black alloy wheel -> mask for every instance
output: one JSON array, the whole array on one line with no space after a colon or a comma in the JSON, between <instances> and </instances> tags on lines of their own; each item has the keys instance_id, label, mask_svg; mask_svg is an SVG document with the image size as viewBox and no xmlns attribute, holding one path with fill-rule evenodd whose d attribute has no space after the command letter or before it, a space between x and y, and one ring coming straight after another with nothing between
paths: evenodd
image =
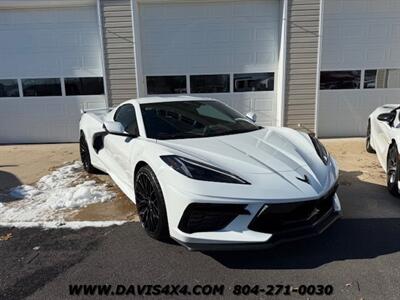
<instances>
[{"instance_id":1,"label":"black alloy wheel","mask_svg":"<svg viewBox=\"0 0 400 300\"><path fill-rule=\"evenodd\" d=\"M371 124L369 120L368 122L367 132L366 143L366 151L369 153L375 153L375 151L371 145L370 143L371 133Z\"/></svg>"},{"instance_id":2,"label":"black alloy wheel","mask_svg":"<svg viewBox=\"0 0 400 300\"><path fill-rule=\"evenodd\" d=\"M394 144L389 148L387 162L387 187L390 193L395 196L399 197L398 181L399 183L399 156L397 146L398 145Z\"/></svg>"},{"instance_id":3,"label":"black alloy wheel","mask_svg":"<svg viewBox=\"0 0 400 300\"><path fill-rule=\"evenodd\" d=\"M155 175L151 168L148 166L144 166L137 172L135 179L135 193L136 203L139 215L140 221L149 236L157 240L167 240L169 237L169 231L166 210L163 196L161 188Z\"/></svg>"},{"instance_id":4,"label":"black alloy wheel","mask_svg":"<svg viewBox=\"0 0 400 300\"><path fill-rule=\"evenodd\" d=\"M89 173L97 173L97 169L92 165L90 155L89 148L84 135L82 134L81 133L80 142L80 154L82 163L85 170L86 171Z\"/></svg>"}]
</instances>

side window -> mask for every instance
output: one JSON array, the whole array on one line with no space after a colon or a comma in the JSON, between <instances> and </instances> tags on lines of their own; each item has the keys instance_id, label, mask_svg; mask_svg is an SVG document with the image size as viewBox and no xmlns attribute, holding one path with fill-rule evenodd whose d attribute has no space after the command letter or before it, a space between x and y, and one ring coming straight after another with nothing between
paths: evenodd
<instances>
[{"instance_id":1,"label":"side window","mask_svg":"<svg viewBox=\"0 0 400 300\"><path fill-rule=\"evenodd\" d=\"M65 84L66 96L77 95L103 95L104 91L103 78L101 77L79 77L75 78L65 78L64 80Z\"/></svg>"},{"instance_id":2,"label":"side window","mask_svg":"<svg viewBox=\"0 0 400 300\"><path fill-rule=\"evenodd\" d=\"M400 69L374 69L372 70L365 70L364 89L378 88L400 88Z\"/></svg>"},{"instance_id":3,"label":"side window","mask_svg":"<svg viewBox=\"0 0 400 300\"><path fill-rule=\"evenodd\" d=\"M190 75L190 81L191 93L228 93L230 90L230 74L222 74L220 75Z\"/></svg>"},{"instance_id":4,"label":"side window","mask_svg":"<svg viewBox=\"0 0 400 300\"><path fill-rule=\"evenodd\" d=\"M126 104L126 105L121 106L116 112L114 116L114 121L119 122L122 124L126 132L133 135L138 136L139 134L138 126L134 106L130 104Z\"/></svg>"},{"instance_id":5,"label":"side window","mask_svg":"<svg viewBox=\"0 0 400 300\"><path fill-rule=\"evenodd\" d=\"M234 74L234 92L246 92L267 91L274 91L274 72L269 73L254 73Z\"/></svg>"},{"instance_id":6,"label":"side window","mask_svg":"<svg viewBox=\"0 0 400 300\"><path fill-rule=\"evenodd\" d=\"M146 76L147 88L147 92L149 95L158 94L182 94L187 93L186 86L186 76L185 75L181 76Z\"/></svg>"},{"instance_id":7,"label":"side window","mask_svg":"<svg viewBox=\"0 0 400 300\"><path fill-rule=\"evenodd\" d=\"M353 70L349 71L321 71L320 84L320 90L343 89L359 89L360 85L361 71L359 70Z\"/></svg>"},{"instance_id":8,"label":"side window","mask_svg":"<svg viewBox=\"0 0 400 300\"><path fill-rule=\"evenodd\" d=\"M15 79L0 79L0 97L19 97L18 81Z\"/></svg>"},{"instance_id":9,"label":"side window","mask_svg":"<svg viewBox=\"0 0 400 300\"><path fill-rule=\"evenodd\" d=\"M61 86L61 82L59 78L41 78L39 79L22 79L23 97L49 96L62 96Z\"/></svg>"}]
</instances>

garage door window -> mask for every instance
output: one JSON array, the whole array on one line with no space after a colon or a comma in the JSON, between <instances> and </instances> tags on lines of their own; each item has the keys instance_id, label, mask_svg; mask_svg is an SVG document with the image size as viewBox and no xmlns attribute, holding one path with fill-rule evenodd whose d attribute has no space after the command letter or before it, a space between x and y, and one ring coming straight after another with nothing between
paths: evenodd
<instances>
[{"instance_id":1,"label":"garage door window","mask_svg":"<svg viewBox=\"0 0 400 300\"><path fill-rule=\"evenodd\" d=\"M61 83L59 78L48 78L46 79L22 79L23 97L45 96L62 96L61 87Z\"/></svg>"},{"instance_id":2,"label":"garage door window","mask_svg":"<svg viewBox=\"0 0 400 300\"><path fill-rule=\"evenodd\" d=\"M235 74L234 77L234 92L244 92L267 91L274 91L274 72L268 73L257 73Z\"/></svg>"},{"instance_id":3,"label":"garage door window","mask_svg":"<svg viewBox=\"0 0 400 300\"><path fill-rule=\"evenodd\" d=\"M361 71L359 70L352 71L321 71L320 88L321 90L340 89L359 89L360 85Z\"/></svg>"},{"instance_id":4,"label":"garage door window","mask_svg":"<svg viewBox=\"0 0 400 300\"><path fill-rule=\"evenodd\" d=\"M364 89L379 88L400 88L400 69L377 69L373 70L365 70Z\"/></svg>"},{"instance_id":5,"label":"garage door window","mask_svg":"<svg viewBox=\"0 0 400 300\"><path fill-rule=\"evenodd\" d=\"M226 93L230 92L230 74L223 74L221 75L194 75L190 76L190 83L191 93Z\"/></svg>"},{"instance_id":6,"label":"garage door window","mask_svg":"<svg viewBox=\"0 0 400 300\"><path fill-rule=\"evenodd\" d=\"M100 95L104 94L104 90L103 79L102 77L82 77L78 78L64 78L66 94L67 96L76 95Z\"/></svg>"},{"instance_id":7,"label":"garage door window","mask_svg":"<svg viewBox=\"0 0 400 300\"><path fill-rule=\"evenodd\" d=\"M1 79L0 82L0 97L19 97L18 81L15 79Z\"/></svg>"},{"instance_id":8,"label":"garage door window","mask_svg":"<svg viewBox=\"0 0 400 300\"><path fill-rule=\"evenodd\" d=\"M147 92L149 95L162 94L183 94L187 93L186 82L186 76L182 75L178 76L146 76L147 86Z\"/></svg>"}]
</instances>

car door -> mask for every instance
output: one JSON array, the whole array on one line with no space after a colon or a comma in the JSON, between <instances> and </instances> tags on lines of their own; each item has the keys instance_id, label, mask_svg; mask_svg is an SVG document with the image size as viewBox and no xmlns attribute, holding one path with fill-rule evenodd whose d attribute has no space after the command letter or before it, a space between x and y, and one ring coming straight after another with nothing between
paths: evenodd
<instances>
[{"instance_id":1,"label":"car door","mask_svg":"<svg viewBox=\"0 0 400 300\"><path fill-rule=\"evenodd\" d=\"M389 146L391 142L391 132L393 129L393 124L388 122L384 121L377 120L376 129L376 139L377 141L376 150L378 158L382 165L386 165L387 151ZM395 113L397 112L392 112Z\"/></svg>"},{"instance_id":2,"label":"car door","mask_svg":"<svg viewBox=\"0 0 400 300\"><path fill-rule=\"evenodd\" d=\"M122 124L126 133L130 135L129 137L110 134L107 135L104 140L104 145L107 150L114 163L111 167L113 171L113 175L118 177L121 182L129 187L133 187L133 173L131 161L131 156L136 143L136 139L139 135L138 125L135 107L131 104L124 104L117 109L114 115L113 120Z\"/></svg>"}]
</instances>

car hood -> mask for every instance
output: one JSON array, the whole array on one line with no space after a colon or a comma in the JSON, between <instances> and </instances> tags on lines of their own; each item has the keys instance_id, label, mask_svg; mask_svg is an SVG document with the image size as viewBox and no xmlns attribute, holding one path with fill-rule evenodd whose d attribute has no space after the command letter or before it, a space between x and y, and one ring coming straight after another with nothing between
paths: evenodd
<instances>
[{"instance_id":1,"label":"car hood","mask_svg":"<svg viewBox=\"0 0 400 300\"><path fill-rule=\"evenodd\" d=\"M246 175L257 175L261 174L276 175L282 181L293 185L294 180L296 187L300 181L298 178L304 178L305 174L310 180L310 185L317 193L326 188L326 184L332 181L327 178L333 174L332 169L324 165L317 154L313 145L308 136L294 130L286 128L265 128L256 131L240 134L203 138L158 141L159 144L165 146L174 154L196 159L228 171L246 179Z\"/></svg>"},{"instance_id":2,"label":"car hood","mask_svg":"<svg viewBox=\"0 0 400 300\"><path fill-rule=\"evenodd\" d=\"M277 130L267 129L263 129L247 133L204 138L158 141L158 143L178 152L177 155L185 155L208 163L215 166L238 170L242 173L266 173L292 171L309 164L310 159L309 155L304 155L304 150L310 150L310 145L313 145L305 137L293 130L294 136L290 139L284 134ZM315 152L313 148L311 150Z\"/></svg>"}]
</instances>

